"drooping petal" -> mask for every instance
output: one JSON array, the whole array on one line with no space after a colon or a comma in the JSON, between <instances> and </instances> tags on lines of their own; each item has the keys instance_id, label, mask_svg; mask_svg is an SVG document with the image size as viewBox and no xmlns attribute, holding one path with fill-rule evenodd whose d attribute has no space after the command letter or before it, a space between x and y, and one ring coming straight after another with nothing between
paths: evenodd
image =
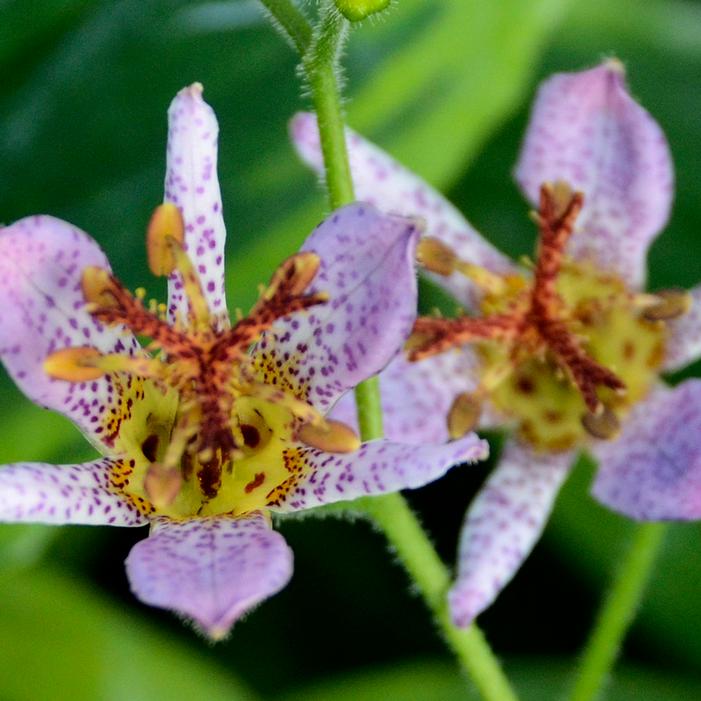
<instances>
[{"instance_id":1,"label":"drooping petal","mask_svg":"<svg viewBox=\"0 0 701 701\"><path fill-rule=\"evenodd\" d=\"M357 198L370 203L385 211L407 216L418 216L426 221L426 235L440 239L465 260L495 272L506 272L513 266L508 259L478 234L457 209L425 181L401 165L385 152L348 128L347 137L351 170ZM323 163L315 114L299 112L290 123L291 138L301 159L318 173L323 174ZM437 283L446 287L459 301L473 308L479 298L479 292L467 278L456 273L448 278L432 276Z\"/></svg>"},{"instance_id":2,"label":"drooping petal","mask_svg":"<svg viewBox=\"0 0 701 701\"><path fill-rule=\"evenodd\" d=\"M457 579L449 594L449 603L453 620L460 627L468 626L476 616L489 606L518 570L540 536L560 488L569 471L573 456L570 452L555 454L535 454L525 446L514 441L506 443L498 465L469 508L460 538Z\"/></svg>"},{"instance_id":3,"label":"drooping petal","mask_svg":"<svg viewBox=\"0 0 701 701\"><path fill-rule=\"evenodd\" d=\"M245 517L220 516L179 521L161 517L154 520L150 536L133 547L126 561L127 572L132 590L137 597L147 604L172 610L192 620L211 638L219 639L225 636L236 621L258 603L276 593L286 585L292 574L293 556L283 537L271 529L268 519L258 512Z\"/></svg>"},{"instance_id":4,"label":"drooping petal","mask_svg":"<svg viewBox=\"0 0 701 701\"><path fill-rule=\"evenodd\" d=\"M596 68L581 72L556 74L541 85L533 110L523 149L515 172L517 180L531 202L536 204L541 183L563 180L584 193L584 207L569 248L574 257L591 259L604 268L620 274L634 287L642 287L645 277L645 261L648 248L668 219L673 193L673 169L669 149L663 132L647 111L633 100L627 90L623 68L618 61L608 60Z\"/></svg>"},{"instance_id":5,"label":"drooping petal","mask_svg":"<svg viewBox=\"0 0 701 701\"><path fill-rule=\"evenodd\" d=\"M462 439L443 445L424 445L401 444L383 440L364 443L357 452L346 454L334 454L307 447L290 448L284 453L285 464L290 474L289 479L269 495L269 507L278 512L292 512L340 501L352 500L362 496L375 495L422 486L440 477L455 465L486 459L489 445L472 433Z\"/></svg>"},{"instance_id":6,"label":"drooping petal","mask_svg":"<svg viewBox=\"0 0 701 701\"><path fill-rule=\"evenodd\" d=\"M668 321L666 325L669 334L665 349L665 358L663 367L664 371L676 371L697 360L701 357L701 284L689 290L693 301L690 310L681 317Z\"/></svg>"},{"instance_id":7,"label":"drooping petal","mask_svg":"<svg viewBox=\"0 0 701 701\"><path fill-rule=\"evenodd\" d=\"M48 216L33 216L21 220L0 230L0 290L4 299L0 309L0 358L19 388L34 402L62 413L74 421L93 442L99 444L102 440L103 424L116 398L110 377L104 377L87 383L74 383L52 379L44 372L43 363L50 353L68 347L90 345L105 353L120 352L132 354L139 347L132 334L124 329L103 326L87 313L81 286L82 273L86 266L96 266L109 270L109 263L97 244L83 232L64 221Z\"/></svg>"},{"instance_id":8,"label":"drooping petal","mask_svg":"<svg viewBox=\"0 0 701 701\"><path fill-rule=\"evenodd\" d=\"M318 253L322 264L308 292L326 292L329 302L280 320L271 332L265 334L252 353L264 381L274 381L287 385L325 413L345 391L382 369L399 350L409 333L415 318L417 293L414 266L414 254L418 233L415 222L401 217L384 215L370 205L356 203L338 210L316 228L301 249Z\"/></svg>"},{"instance_id":9,"label":"drooping petal","mask_svg":"<svg viewBox=\"0 0 701 701\"><path fill-rule=\"evenodd\" d=\"M641 520L693 520L701 517L701 380L687 380L673 389L660 386L644 401L638 404L626 422L618 439L614 442L601 444L596 451L600 466L592 490L593 495L606 506L633 518Z\"/></svg>"},{"instance_id":10,"label":"drooping petal","mask_svg":"<svg viewBox=\"0 0 701 701\"><path fill-rule=\"evenodd\" d=\"M0 467L0 522L28 522L52 524L82 524L95 525L138 526L147 523L147 519L137 510L132 502L117 492L113 485L114 475L123 471L123 465L119 460L101 459L92 462L74 465L55 465L40 463L18 463Z\"/></svg>"},{"instance_id":11,"label":"drooping petal","mask_svg":"<svg viewBox=\"0 0 701 701\"><path fill-rule=\"evenodd\" d=\"M384 436L394 441L410 443L442 443L449 439L447 419L450 408L458 395L474 391L478 383L478 360L472 348L467 347L437 355L418 362L409 362L403 354L398 355L379 375L383 410ZM353 426L357 426L357 416L354 395L350 391L340 399L331 412L331 417ZM491 425L489 408L485 405L478 426Z\"/></svg>"},{"instance_id":12,"label":"drooping petal","mask_svg":"<svg viewBox=\"0 0 701 701\"><path fill-rule=\"evenodd\" d=\"M197 269L210 310L220 324L228 323L224 283L224 252L226 233L223 217L221 196L217 173L218 125L213 109L202 99L202 86L196 83L179 91L171 104L168 113L169 123L164 200L177 205L181 210L185 225L185 242L186 248ZM181 276L176 271L168 280L168 307L171 320L177 314L186 319L188 306L183 294Z\"/></svg>"}]
</instances>

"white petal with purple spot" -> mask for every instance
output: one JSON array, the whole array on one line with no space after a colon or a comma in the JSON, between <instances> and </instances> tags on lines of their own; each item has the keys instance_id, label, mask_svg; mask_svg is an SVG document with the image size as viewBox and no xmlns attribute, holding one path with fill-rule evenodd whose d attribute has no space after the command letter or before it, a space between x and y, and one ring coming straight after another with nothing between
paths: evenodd
<instances>
[{"instance_id":1,"label":"white petal with purple spot","mask_svg":"<svg viewBox=\"0 0 701 701\"><path fill-rule=\"evenodd\" d=\"M101 459L93 462L74 465L56 465L41 463L18 463L0 467L0 522L28 522L52 524L72 524L138 526L148 522L123 496L118 494L110 487L109 478L115 462L108 459Z\"/></svg>"},{"instance_id":2,"label":"white petal with purple spot","mask_svg":"<svg viewBox=\"0 0 701 701\"><path fill-rule=\"evenodd\" d=\"M644 284L648 248L668 219L673 193L673 169L669 149L663 132L650 115L629 96L621 63L610 59L594 69L573 73L556 74L543 83L538 93L520 159L516 168L516 178L530 201L537 204L541 183L563 180L584 193L584 205L569 250L575 258L589 259L603 268L620 274L636 289Z\"/></svg>"},{"instance_id":3,"label":"white petal with purple spot","mask_svg":"<svg viewBox=\"0 0 701 701\"><path fill-rule=\"evenodd\" d=\"M426 221L426 236L436 237L454 249L461 258L495 272L506 272L514 267L508 259L478 234L453 205L421 178L405 168L378 147L348 128L346 132L353 181L357 198L370 203L385 211L407 216L417 216ZM323 174L323 163L315 114L299 112L290 123L291 138L302 160L319 174ZM448 278L432 276L437 283L445 287L463 304L474 307L480 297L479 290L464 276L454 274Z\"/></svg>"},{"instance_id":4,"label":"white petal with purple spot","mask_svg":"<svg viewBox=\"0 0 701 701\"><path fill-rule=\"evenodd\" d=\"M210 310L220 324L229 324L224 285L224 252L226 233L223 217L221 196L217 173L218 123L212 108L202 99L202 86L196 83L180 91L169 108L169 123L164 201L176 204L181 210L185 226L185 242L188 253L196 267ZM188 305L183 293L181 276L176 272L170 277L168 285L168 306L171 319L177 312L183 319L187 318Z\"/></svg>"},{"instance_id":5,"label":"white petal with purple spot","mask_svg":"<svg viewBox=\"0 0 701 701\"><path fill-rule=\"evenodd\" d=\"M457 579L449 594L449 602L452 618L457 626L466 627L485 609L489 606L518 570L540 536L561 486L568 473L574 455L569 452L554 454L535 454L529 448L512 440L506 444L497 467L482 488L468 510L460 538Z\"/></svg>"},{"instance_id":6,"label":"white petal with purple spot","mask_svg":"<svg viewBox=\"0 0 701 701\"><path fill-rule=\"evenodd\" d=\"M127 572L133 593L146 604L172 610L190 619L213 639L222 639L239 618L257 604L276 593L286 585L292 574L293 556L283 537L271 529L268 520L259 512L236 518L226 515L177 521L166 518L155 518L150 536L133 547L126 561Z\"/></svg>"}]
</instances>

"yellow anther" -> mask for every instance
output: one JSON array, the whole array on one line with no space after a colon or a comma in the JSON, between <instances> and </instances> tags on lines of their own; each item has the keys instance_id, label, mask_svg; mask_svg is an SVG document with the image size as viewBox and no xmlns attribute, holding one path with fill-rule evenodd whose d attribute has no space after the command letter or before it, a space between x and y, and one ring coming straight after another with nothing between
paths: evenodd
<instances>
[{"instance_id":1,"label":"yellow anther","mask_svg":"<svg viewBox=\"0 0 701 701\"><path fill-rule=\"evenodd\" d=\"M144 287L140 287L135 289L134 294L136 298L143 301L145 299L146 295L146 290Z\"/></svg>"},{"instance_id":2,"label":"yellow anther","mask_svg":"<svg viewBox=\"0 0 701 701\"><path fill-rule=\"evenodd\" d=\"M338 453L347 453L356 451L360 446L361 442L356 433L348 426L341 422L333 420L327 420L321 425L306 424L299 429L297 436L298 440L310 446L327 452Z\"/></svg>"},{"instance_id":3,"label":"yellow anther","mask_svg":"<svg viewBox=\"0 0 701 701\"><path fill-rule=\"evenodd\" d=\"M425 237L420 240L417 249L417 259L419 263L429 271L442 276L450 276L455 270L458 259L453 249L434 237Z\"/></svg>"},{"instance_id":4,"label":"yellow anther","mask_svg":"<svg viewBox=\"0 0 701 701\"><path fill-rule=\"evenodd\" d=\"M666 321L675 319L685 314L690 310L693 300L691 294L684 290L671 289L669 290L663 290L650 295L645 296L648 300L648 304L644 304L644 309L642 315L643 318L649 321Z\"/></svg>"},{"instance_id":5,"label":"yellow anther","mask_svg":"<svg viewBox=\"0 0 701 701\"><path fill-rule=\"evenodd\" d=\"M89 304L95 305L101 308L106 308L113 307L118 303L113 293L114 283L111 274L105 269L94 266L89 266L84 269L81 280L81 285L85 301Z\"/></svg>"},{"instance_id":6,"label":"yellow anther","mask_svg":"<svg viewBox=\"0 0 701 701\"><path fill-rule=\"evenodd\" d=\"M156 509L162 509L172 504L179 492L183 481L180 469L167 468L160 463L152 463L148 468L144 480L143 485L147 495Z\"/></svg>"},{"instance_id":7,"label":"yellow anther","mask_svg":"<svg viewBox=\"0 0 701 701\"><path fill-rule=\"evenodd\" d=\"M608 440L616 437L620 431L620 423L615 413L607 406L602 404L599 411L595 412L588 412L582 416L581 421L584 428L593 437L604 440Z\"/></svg>"},{"instance_id":8,"label":"yellow anther","mask_svg":"<svg viewBox=\"0 0 701 701\"><path fill-rule=\"evenodd\" d=\"M455 397L455 398L449 410L447 418L447 423L449 435L451 439L457 439L463 437L477 426L481 413L481 400L477 395L469 393L463 393Z\"/></svg>"},{"instance_id":9,"label":"yellow anther","mask_svg":"<svg viewBox=\"0 0 701 701\"><path fill-rule=\"evenodd\" d=\"M503 277L479 266L459 260L456 265L456 269L475 283L478 287L487 292L493 294L503 294L507 288L507 283Z\"/></svg>"},{"instance_id":10,"label":"yellow anther","mask_svg":"<svg viewBox=\"0 0 701 701\"><path fill-rule=\"evenodd\" d=\"M155 276L166 276L171 274L175 269L177 262L173 252L175 247L182 248L184 244L184 222L179 208L171 203L165 203L156 208L150 220L147 230L147 253L149 268Z\"/></svg>"},{"instance_id":11,"label":"yellow anther","mask_svg":"<svg viewBox=\"0 0 701 701\"><path fill-rule=\"evenodd\" d=\"M301 295L308 287L317 273L320 265L320 257L314 252L301 252L286 259L276 270L269 284L260 295L263 300L270 300L277 294L282 291L286 298Z\"/></svg>"},{"instance_id":12,"label":"yellow anther","mask_svg":"<svg viewBox=\"0 0 701 701\"><path fill-rule=\"evenodd\" d=\"M43 367L45 372L51 377L72 382L82 382L94 380L104 375L104 370L96 366L95 362L101 360L102 356L97 349L90 347L73 347L61 350L51 354L44 360Z\"/></svg>"}]
</instances>

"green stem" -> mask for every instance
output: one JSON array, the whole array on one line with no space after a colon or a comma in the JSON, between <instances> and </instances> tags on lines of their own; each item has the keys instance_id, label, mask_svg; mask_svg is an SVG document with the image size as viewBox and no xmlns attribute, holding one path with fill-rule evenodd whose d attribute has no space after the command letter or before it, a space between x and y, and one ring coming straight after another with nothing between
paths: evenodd
<instances>
[{"instance_id":1,"label":"green stem","mask_svg":"<svg viewBox=\"0 0 701 701\"><path fill-rule=\"evenodd\" d=\"M261 4L265 7L273 23L283 35L295 48L301 57L305 54L311 42L313 32L312 28L304 14L289 0L260 0Z\"/></svg>"},{"instance_id":2,"label":"green stem","mask_svg":"<svg viewBox=\"0 0 701 701\"><path fill-rule=\"evenodd\" d=\"M598 696L617 658L625 635L634 618L667 530L667 524L648 523L637 525L630 548L616 575L613 585L601 609L584 651L577 677L569 701L591 701Z\"/></svg>"},{"instance_id":3,"label":"green stem","mask_svg":"<svg viewBox=\"0 0 701 701\"><path fill-rule=\"evenodd\" d=\"M438 555L418 520L401 495L391 494L380 497L362 499L353 503L352 509L371 517L382 530L411 578L415 582L444 637L486 701L517 701L516 696L483 635L475 625L459 630L452 623L446 597L450 584L450 574ZM328 0L321 9L321 20L310 45L301 54L317 117L330 207L334 209L355 200L345 140L345 133L338 82L338 61L348 30L348 23ZM360 433L363 440L377 439L383 436L381 402L378 379L374 377L358 385L355 391ZM266 0L265 4L272 16L285 26L284 17L275 14L280 7L289 3Z\"/></svg>"}]
</instances>

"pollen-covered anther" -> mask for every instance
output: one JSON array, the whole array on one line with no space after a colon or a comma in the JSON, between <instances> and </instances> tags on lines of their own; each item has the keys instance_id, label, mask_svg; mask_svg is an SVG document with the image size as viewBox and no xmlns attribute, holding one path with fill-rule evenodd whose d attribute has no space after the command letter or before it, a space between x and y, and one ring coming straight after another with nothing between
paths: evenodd
<instances>
[{"instance_id":1,"label":"pollen-covered anther","mask_svg":"<svg viewBox=\"0 0 701 701\"><path fill-rule=\"evenodd\" d=\"M310 285L317 273L321 262L319 256L312 252L301 252L286 259L275 271L268 286L262 293L262 297L265 301L269 301L276 297L291 297L301 295Z\"/></svg>"},{"instance_id":2,"label":"pollen-covered anther","mask_svg":"<svg viewBox=\"0 0 701 701\"><path fill-rule=\"evenodd\" d=\"M679 289L671 289L659 291L651 295L645 295L643 307L642 318L648 321L666 321L675 319L686 314L690 310L692 303L692 296L688 291Z\"/></svg>"},{"instance_id":3,"label":"pollen-covered anther","mask_svg":"<svg viewBox=\"0 0 701 701\"><path fill-rule=\"evenodd\" d=\"M482 403L479 397L471 393L461 393L455 397L447 415L447 424L449 435L451 439L457 439L461 438L476 427L480 417L482 409Z\"/></svg>"},{"instance_id":4,"label":"pollen-covered anther","mask_svg":"<svg viewBox=\"0 0 701 701\"><path fill-rule=\"evenodd\" d=\"M614 438L620 433L620 421L612 409L604 404L599 404L598 411L588 412L581 417L581 422L586 431L593 437L603 440L609 440Z\"/></svg>"},{"instance_id":5,"label":"pollen-covered anther","mask_svg":"<svg viewBox=\"0 0 701 701\"><path fill-rule=\"evenodd\" d=\"M169 275L175 270L177 261L174 251L174 246L184 247L184 224L182 214L179 208L171 203L165 203L156 208L149 222L147 229L147 255L149 267L153 274L160 277Z\"/></svg>"},{"instance_id":6,"label":"pollen-covered anther","mask_svg":"<svg viewBox=\"0 0 701 701\"><path fill-rule=\"evenodd\" d=\"M434 237L425 237L420 240L417 249L417 259L419 264L431 272L443 276L450 276L455 270L458 259L453 249Z\"/></svg>"},{"instance_id":7,"label":"pollen-covered anther","mask_svg":"<svg viewBox=\"0 0 701 701\"><path fill-rule=\"evenodd\" d=\"M119 302L117 296L117 284L113 276L106 270L102 268L94 266L85 267L81 280L81 286L84 298L87 304L95 308L106 309L119 306Z\"/></svg>"},{"instance_id":8,"label":"pollen-covered anther","mask_svg":"<svg viewBox=\"0 0 701 701\"><path fill-rule=\"evenodd\" d=\"M327 452L338 453L347 453L356 451L360 446L360 440L356 433L347 425L341 422L333 420L327 420L320 424L306 424L297 431L297 439L310 446Z\"/></svg>"},{"instance_id":9,"label":"pollen-covered anther","mask_svg":"<svg viewBox=\"0 0 701 701\"><path fill-rule=\"evenodd\" d=\"M156 509L164 508L172 504L179 492L183 481L180 469L169 468L160 463L155 462L148 467L144 480L144 488L148 497Z\"/></svg>"},{"instance_id":10,"label":"pollen-covered anther","mask_svg":"<svg viewBox=\"0 0 701 701\"><path fill-rule=\"evenodd\" d=\"M50 377L71 382L83 382L98 379L106 372L95 364L103 357L101 353L93 347L71 347L53 353L46 357L43 364L44 370Z\"/></svg>"}]
</instances>

